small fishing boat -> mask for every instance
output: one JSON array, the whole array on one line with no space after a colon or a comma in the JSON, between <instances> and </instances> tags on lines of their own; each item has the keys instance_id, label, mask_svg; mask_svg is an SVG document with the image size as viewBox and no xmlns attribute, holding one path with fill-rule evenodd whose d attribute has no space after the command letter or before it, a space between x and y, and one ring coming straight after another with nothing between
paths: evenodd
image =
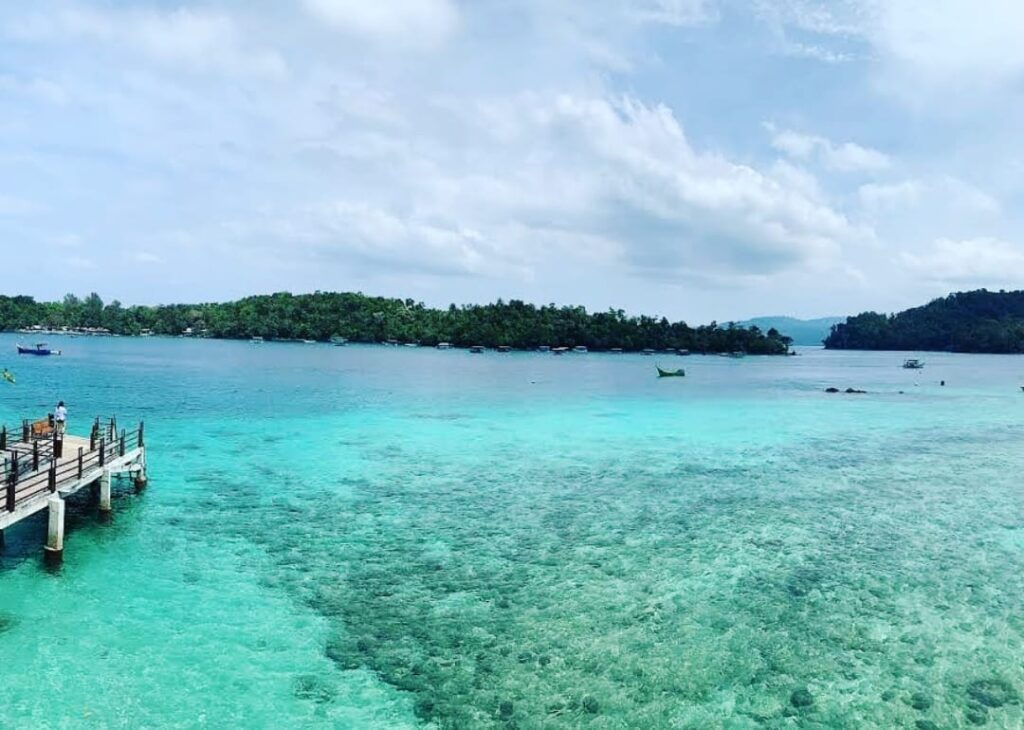
<instances>
[{"instance_id":1,"label":"small fishing boat","mask_svg":"<svg viewBox=\"0 0 1024 730\"><path fill-rule=\"evenodd\" d=\"M305 339L301 341L305 344L316 344L316 340L309 339Z\"/></svg>"},{"instance_id":2,"label":"small fishing boat","mask_svg":"<svg viewBox=\"0 0 1024 730\"><path fill-rule=\"evenodd\" d=\"M922 369L926 363L918 359L906 359L902 366L905 369Z\"/></svg>"},{"instance_id":3,"label":"small fishing boat","mask_svg":"<svg viewBox=\"0 0 1024 730\"><path fill-rule=\"evenodd\" d=\"M676 354L679 356L690 356L691 352L687 349L679 349Z\"/></svg>"},{"instance_id":4,"label":"small fishing boat","mask_svg":"<svg viewBox=\"0 0 1024 730\"><path fill-rule=\"evenodd\" d=\"M542 345L537 348L537 351L541 353L546 353L551 351L551 347L546 345Z\"/></svg>"},{"instance_id":5,"label":"small fishing boat","mask_svg":"<svg viewBox=\"0 0 1024 730\"><path fill-rule=\"evenodd\" d=\"M657 367L658 376L661 378L668 377L685 377L685 371L681 368L674 370L667 370L663 369L659 366L655 366Z\"/></svg>"},{"instance_id":6,"label":"small fishing boat","mask_svg":"<svg viewBox=\"0 0 1024 730\"><path fill-rule=\"evenodd\" d=\"M614 347L609 350L610 353L615 354L623 354L623 348L618 347Z\"/></svg>"},{"instance_id":7,"label":"small fishing boat","mask_svg":"<svg viewBox=\"0 0 1024 730\"><path fill-rule=\"evenodd\" d=\"M470 353L477 354L483 353L485 350L484 346L480 345L474 345L469 348Z\"/></svg>"},{"instance_id":8,"label":"small fishing boat","mask_svg":"<svg viewBox=\"0 0 1024 730\"><path fill-rule=\"evenodd\" d=\"M18 354L24 354L40 356L60 355L62 351L49 348L46 343L38 343L33 347L27 347L19 344L17 347Z\"/></svg>"},{"instance_id":9,"label":"small fishing boat","mask_svg":"<svg viewBox=\"0 0 1024 730\"><path fill-rule=\"evenodd\" d=\"M255 336L250 339L251 344L262 344L265 342L264 337L260 336Z\"/></svg>"},{"instance_id":10,"label":"small fishing boat","mask_svg":"<svg viewBox=\"0 0 1024 730\"><path fill-rule=\"evenodd\" d=\"M573 352L578 353L587 353L589 349L585 346L580 345L573 348Z\"/></svg>"},{"instance_id":11,"label":"small fishing boat","mask_svg":"<svg viewBox=\"0 0 1024 730\"><path fill-rule=\"evenodd\" d=\"M344 346L347 344L348 340L344 337L337 335L330 337L331 344L335 346Z\"/></svg>"},{"instance_id":12,"label":"small fishing boat","mask_svg":"<svg viewBox=\"0 0 1024 730\"><path fill-rule=\"evenodd\" d=\"M506 345L502 345L497 347L497 351L500 353L507 353L511 352L511 347Z\"/></svg>"},{"instance_id":13,"label":"small fishing boat","mask_svg":"<svg viewBox=\"0 0 1024 730\"><path fill-rule=\"evenodd\" d=\"M647 356L652 356L655 354L655 350L652 348L644 348L641 352L642 355Z\"/></svg>"},{"instance_id":14,"label":"small fishing boat","mask_svg":"<svg viewBox=\"0 0 1024 730\"><path fill-rule=\"evenodd\" d=\"M445 342L441 342L436 345L436 349L441 350L447 350L452 348L451 343Z\"/></svg>"},{"instance_id":15,"label":"small fishing boat","mask_svg":"<svg viewBox=\"0 0 1024 730\"><path fill-rule=\"evenodd\" d=\"M568 347L556 347L551 350L551 354L558 356L564 355L568 351Z\"/></svg>"}]
</instances>

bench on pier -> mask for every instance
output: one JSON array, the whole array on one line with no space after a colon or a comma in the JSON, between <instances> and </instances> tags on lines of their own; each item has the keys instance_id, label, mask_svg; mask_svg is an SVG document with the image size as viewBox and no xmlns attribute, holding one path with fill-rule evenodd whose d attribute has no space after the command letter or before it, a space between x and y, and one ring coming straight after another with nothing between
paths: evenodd
<instances>
[{"instance_id":1,"label":"bench on pier","mask_svg":"<svg viewBox=\"0 0 1024 730\"><path fill-rule=\"evenodd\" d=\"M40 438L54 434L55 428L55 424L51 415L46 418L42 419L30 423L30 430L32 438Z\"/></svg>"}]
</instances>

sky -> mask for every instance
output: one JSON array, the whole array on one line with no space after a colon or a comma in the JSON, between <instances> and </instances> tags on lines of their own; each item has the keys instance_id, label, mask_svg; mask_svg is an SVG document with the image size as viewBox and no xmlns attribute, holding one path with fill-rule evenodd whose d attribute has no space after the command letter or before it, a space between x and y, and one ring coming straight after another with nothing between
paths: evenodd
<instances>
[{"instance_id":1,"label":"sky","mask_svg":"<svg viewBox=\"0 0 1024 730\"><path fill-rule=\"evenodd\" d=\"M51 299L94 291L127 304L214 301L273 291L355 290L442 305L514 298L669 316L697 323L772 314L815 316L901 310L954 290L1024 285L1024 42L1024 5L1017 0L567 0L33 0L0 9L0 250L6 271L0 291Z\"/></svg>"}]
</instances>

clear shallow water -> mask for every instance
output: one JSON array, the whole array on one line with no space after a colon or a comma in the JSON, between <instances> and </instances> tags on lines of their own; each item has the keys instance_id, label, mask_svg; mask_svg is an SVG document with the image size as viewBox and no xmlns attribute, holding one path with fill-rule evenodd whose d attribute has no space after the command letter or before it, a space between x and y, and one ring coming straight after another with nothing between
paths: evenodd
<instances>
[{"instance_id":1,"label":"clear shallow water","mask_svg":"<svg viewBox=\"0 0 1024 730\"><path fill-rule=\"evenodd\" d=\"M1024 393L1024 358L927 354L924 372L901 371L902 354L807 352L799 358L648 358L637 356L472 355L456 351L153 340L62 339L63 359L0 358L18 377L18 385L1 389L0 414L6 422L46 410L58 396L70 403L73 431L98 413L146 420L152 486L139 497L124 491L110 524L99 524L88 498L74 500L64 567L54 574L41 565L44 516L9 531L0 560L0 684L7 692L2 727L300 727L930 727L1022 725L1024 609ZM656 380L654 362L688 368L686 379ZM826 395L827 386L866 388L869 395ZM3 336L0 353L13 352L14 339Z\"/></svg>"}]
</instances>

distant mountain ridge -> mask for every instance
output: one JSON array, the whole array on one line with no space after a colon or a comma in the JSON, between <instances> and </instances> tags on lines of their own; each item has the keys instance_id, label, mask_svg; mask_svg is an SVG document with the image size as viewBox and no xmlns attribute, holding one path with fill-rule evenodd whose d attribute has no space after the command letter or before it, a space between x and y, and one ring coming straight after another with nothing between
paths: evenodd
<instances>
[{"instance_id":1,"label":"distant mountain ridge","mask_svg":"<svg viewBox=\"0 0 1024 730\"><path fill-rule=\"evenodd\" d=\"M764 331L774 328L782 334L793 338L793 345L821 345L830 332L833 325L843 322L847 318L841 317L825 317L810 319L801 319L785 316L765 316L750 319L736 324L746 327L755 326Z\"/></svg>"},{"instance_id":2,"label":"distant mountain ridge","mask_svg":"<svg viewBox=\"0 0 1024 730\"><path fill-rule=\"evenodd\" d=\"M895 314L867 312L849 318L836 326L826 340L825 346L830 349L891 350L1016 354L1024 352L1024 291L1006 291L992 292L983 289L974 291L953 293L924 305Z\"/></svg>"}]
</instances>

